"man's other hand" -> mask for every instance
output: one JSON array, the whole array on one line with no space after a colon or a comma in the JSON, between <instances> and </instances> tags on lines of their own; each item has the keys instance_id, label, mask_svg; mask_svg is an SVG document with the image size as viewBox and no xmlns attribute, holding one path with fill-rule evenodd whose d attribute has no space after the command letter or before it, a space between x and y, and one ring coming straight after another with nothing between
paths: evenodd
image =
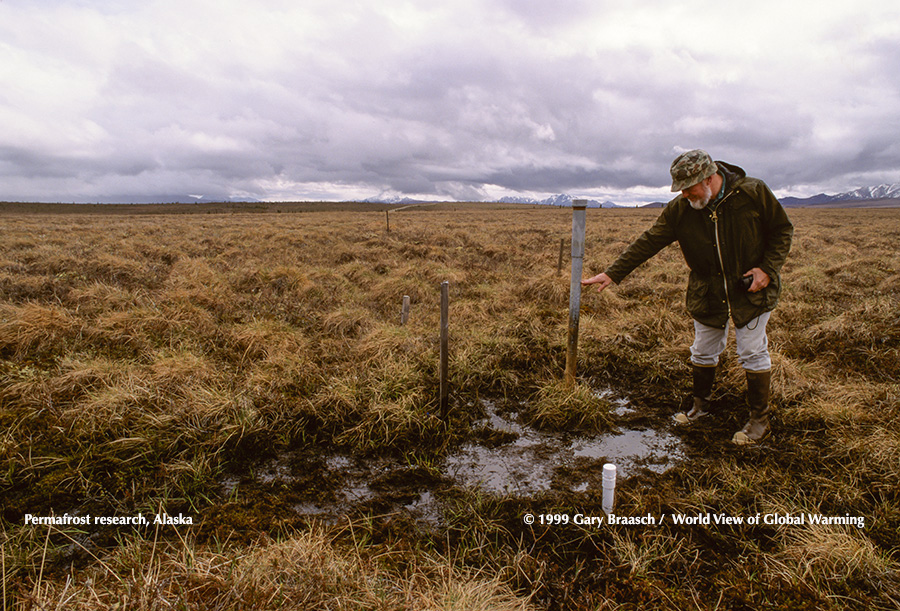
<instances>
[{"instance_id":1,"label":"man's other hand","mask_svg":"<svg viewBox=\"0 0 900 611\"><path fill-rule=\"evenodd\" d=\"M753 280L752 284L747 290L752 293L761 290L769 285L771 281L771 279L767 273L757 267L758 268L753 268L744 274L744 277L752 276Z\"/></svg>"}]
</instances>

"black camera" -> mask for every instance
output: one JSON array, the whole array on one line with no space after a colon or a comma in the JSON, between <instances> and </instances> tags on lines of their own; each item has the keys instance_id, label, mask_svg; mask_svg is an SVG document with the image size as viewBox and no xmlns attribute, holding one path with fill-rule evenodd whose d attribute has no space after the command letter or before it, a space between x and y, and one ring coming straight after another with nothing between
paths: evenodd
<instances>
[{"instance_id":1,"label":"black camera","mask_svg":"<svg viewBox=\"0 0 900 611\"><path fill-rule=\"evenodd\" d=\"M742 292L747 292L752 285L754 280L753 276L744 276L738 279L737 286L738 290Z\"/></svg>"}]
</instances>

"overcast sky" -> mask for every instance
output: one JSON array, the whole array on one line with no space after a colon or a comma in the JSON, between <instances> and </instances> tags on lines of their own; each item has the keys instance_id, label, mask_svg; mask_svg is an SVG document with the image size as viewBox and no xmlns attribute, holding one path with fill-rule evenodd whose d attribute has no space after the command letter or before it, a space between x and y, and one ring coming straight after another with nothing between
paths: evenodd
<instances>
[{"instance_id":1,"label":"overcast sky","mask_svg":"<svg viewBox=\"0 0 900 611\"><path fill-rule=\"evenodd\" d=\"M700 147L766 181L780 195L808 195L900 181L900 8L897 0L713 2L709 1L503 0L402 1L398 0L140 0L0 0L0 199L51 201L140 201L192 195L206 199L335 200L390 194L437 199L480 200L512 195L540 197L560 193L628 203L670 199L668 167L679 151Z\"/></svg>"}]
</instances>

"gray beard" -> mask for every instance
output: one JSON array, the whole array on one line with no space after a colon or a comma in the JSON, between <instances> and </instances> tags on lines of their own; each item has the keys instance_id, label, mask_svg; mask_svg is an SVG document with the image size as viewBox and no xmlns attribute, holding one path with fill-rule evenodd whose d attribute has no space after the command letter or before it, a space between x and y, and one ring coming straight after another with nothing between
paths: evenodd
<instances>
[{"instance_id":1,"label":"gray beard","mask_svg":"<svg viewBox=\"0 0 900 611\"><path fill-rule=\"evenodd\" d=\"M688 198L688 200L692 208L696 210L700 210L704 208L708 205L711 200L713 195L710 187L705 184L703 186L704 193L704 197L701 199L695 200Z\"/></svg>"},{"instance_id":2,"label":"gray beard","mask_svg":"<svg viewBox=\"0 0 900 611\"><path fill-rule=\"evenodd\" d=\"M697 210L701 210L709 204L710 198L704 198L700 200L696 200L688 199L689 203L693 209Z\"/></svg>"}]
</instances>

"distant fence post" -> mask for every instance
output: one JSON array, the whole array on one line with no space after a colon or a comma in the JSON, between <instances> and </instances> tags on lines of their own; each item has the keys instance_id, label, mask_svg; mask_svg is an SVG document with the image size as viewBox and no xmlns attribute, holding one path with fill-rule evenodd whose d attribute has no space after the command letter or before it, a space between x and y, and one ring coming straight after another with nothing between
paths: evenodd
<instances>
[{"instance_id":1,"label":"distant fence post","mask_svg":"<svg viewBox=\"0 0 900 611\"><path fill-rule=\"evenodd\" d=\"M574 386L576 373L578 332L579 327L581 288L581 281L583 266L585 227L587 200L579 199L573 201L572 207L573 211L571 255L572 262L571 273L569 318L565 382L568 387Z\"/></svg>"},{"instance_id":2,"label":"distant fence post","mask_svg":"<svg viewBox=\"0 0 900 611\"><path fill-rule=\"evenodd\" d=\"M440 335L440 407L442 419L446 422L448 417L449 405L448 372L449 354L449 324L448 320L449 312L449 281L443 281L441 285L441 312Z\"/></svg>"},{"instance_id":3,"label":"distant fence post","mask_svg":"<svg viewBox=\"0 0 900 611\"><path fill-rule=\"evenodd\" d=\"M561 238L560 241L558 261L557 272L557 277L561 274L563 262L564 254L564 245L565 241L564 238Z\"/></svg>"},{"instance_id":4,"label":"distant fence post","mask_svg":"<svg viewBox=\"0 0 900 611\"><path fill-rule=\"evenodd\" d=\"M408 321L409 316L410 304L410 298L408 295L404 295L402 299L401 316L401 325L406 325Z\"/></svg>"},{"instance_id":5,"label":"distant fence post","mask_svg":"<svg viewBox=\"0 0 900 611\"><path fill-rule=\"evenodd\" d=\"M385 209L386 227L386 233L390 233L389 211L389 210Z\"/></svg>"}]
</instances>

